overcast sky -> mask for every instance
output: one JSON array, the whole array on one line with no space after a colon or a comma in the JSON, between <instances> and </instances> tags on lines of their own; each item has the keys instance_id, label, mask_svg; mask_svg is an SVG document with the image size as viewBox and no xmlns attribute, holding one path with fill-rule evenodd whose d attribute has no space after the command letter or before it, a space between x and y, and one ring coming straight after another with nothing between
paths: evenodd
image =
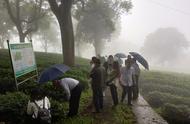
<instances>
[{"instance_id":1,"label":"overcast sky","mask_svg":"<svg viewBox=\"0 0 190 124\"><path fill-rule=\"evenodd\" d=\"M108 43L106 48L104 52L105 55L114 54L118 52L122 52L127 54L130 51L135 51L139 52L141 47L143 46L144 42L145 39L148 34L154 32L159 28L163 28L172 27L177 28L180 32L184 34L188 41L190 42L190 10L189 6L190 4L190 0L132 0L133 6L132 10L131 10L130 14L126 15L123 15L121 19L121 32L119 37L118 37L110 43ZM187 69L187 65L190 60L189 61L190 55L190 54L187 54L188 57L184 57L189 59L185 60L182 60L184 61L180 64L185 66L181 67L180 66L181 72L186 71L190 72L190 70L189 66ZM93 55L92 48L89 47L89 48L91 52L86 52L86 57L90 57L90 55ZM190 53L190 49L186 52ZM177 68L173 70L179 70L179 68ZM176 67L178 66L177 64Z\"/></svg>"},{"instance_id":2,"label":"overcast sky","mask_svg":"<svg viewBox=\"0 0 190 124\"><path fill-rule=\"evenodd\" d=\"M130 14L122 16L122 22L121 26L122 28L121 33L117 40L113 43L109 44L110 49L114 49L115 47L115 51L123 51L127 49L127 51L139 51L140 47L142 47L144 42L145 37L150 33L154 32L157 28L173 27L177 28L180 32L184 34L186 38L190 41L190 10L189 6L190 4L190 0L132 0L133 6L132 10L131 10ZM119 45L119 49L115 44L121 44L123 45ZM126 48L123 48L125 44ZM107 53L111 50L107 50L109 51L105 53Z\"/></svg>"}]
</instances>

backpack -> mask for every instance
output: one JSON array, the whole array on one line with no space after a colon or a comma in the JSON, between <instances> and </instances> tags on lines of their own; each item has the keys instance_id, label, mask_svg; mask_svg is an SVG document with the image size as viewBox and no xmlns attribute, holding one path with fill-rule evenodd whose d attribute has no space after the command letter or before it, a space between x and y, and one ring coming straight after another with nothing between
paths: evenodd
<instances>
[{"instance_id":1,"label":"backpack","mask_svg":"<svg viewBox=\"0 0 190 124\"><path fill-rule=\"evenodd\" d=\"M38 109L38 117L37 118L41 121L45 123L46 123L50 124L51 122L51 115L50 111L46 108L45 107L45 97L43 100L43 108L40 108L38 104L35 102L34 102Z\"/></svg>"}]
</instances>

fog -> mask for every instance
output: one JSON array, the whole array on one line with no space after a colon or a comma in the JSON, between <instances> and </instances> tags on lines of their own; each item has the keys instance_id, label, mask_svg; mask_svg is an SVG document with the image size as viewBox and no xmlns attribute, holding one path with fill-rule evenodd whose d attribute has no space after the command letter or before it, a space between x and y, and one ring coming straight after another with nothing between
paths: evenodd
<instances>
[{"instance_id":1,"label":"fog","mask_svg":"<svg viewBox=\"0 0 190 124\"><path fill-rule=\"evenodd\" d=\"M190 3L190 0L182 0L184 1L176 0L132 0L133 7L129 13L121 16L121 19L120 29L115 30L117 31L111 41L106 43L101 55L107 55L114 54L120 52L127 54L131 51L138 52L148 60L150 67L150 69L155 70L153 69L166 70L180 72L190 73L190 66L188 65L190 62L190 28L189 24L190 20L190 11L189 7ZM180 34L184 36L184 40L180 41L176 40L167 42L157 40L157 42L153 42L149 41L149 43L146 42L147 36L155 32L160 29L165 29L168 28L173 28L177 30ZM84 44L81 51L82 57L86 58L90 58L95 55L95 51L92 44ZM61 53L61 45L55 45L52 47L48 48L48 52L54 52ZM34 47L35 51L42 51L42 44L35 39L33 39ZM152 53L151 49L155 49L157 51L153 51L157 54ZM163 58L158 61L156 56L161 56L158 58ZM77 23L74 19L74 26L75 28ZM76 55L78 55L78 49L75 50ZM182 47L178 45L182 43L180 42L184 43ZM162 44L158 48L156 44ZM176 46L171 50L170 51L171 46ZM59 40L59 44L62 42ZM147 50L149 52L143 52ZM163 55L165 51L166 55ZM59 30L58 24L57 29Z\"/></svg>"},{"instance_id":2,"label":"fog","mask_svg":"<svg viewBox=\"0 0 190 124\"><path fill-rule=\"evenodd\" d=\"M123 15L121 19L121 31L119 36L112 39L112 43L107 43L102 55L114 54L118 52L122 52L128 54L129 51L135 51L140 53L146 58L150 65L150 69L157 69L173 71L180 72L190 72L190 66L188 65L190 62L190 48L188 45L190 42L190 28L189 24L190 20L190 8L189 10L190 0L182 0L184 1L176 0L132 0L133 4L133 7L129 15ZM142 48L148 44L144 44L147 36L151 33L153 33L160 28L168 28L170 27L175 28L182 34L183 34L186 39L188 43L184 46L186 49L177 48L172 51L180 54L175 56L174 55L175 53L170 55L172 56L167 59L172 59L163 63L155 62L153 53L151 56L142 52ZM158 53L163 53L164 48L165 50L164 52L170 51L170 44L173 46L179 45L181 41L176 41L164 44L163 40L163 49L159 49L157 47ZM88 45L88 49L82 52L83 57L90 58L94 53L92 45ZM152 46L155 47L157 46Z\"/></svg>"}]
</instances>

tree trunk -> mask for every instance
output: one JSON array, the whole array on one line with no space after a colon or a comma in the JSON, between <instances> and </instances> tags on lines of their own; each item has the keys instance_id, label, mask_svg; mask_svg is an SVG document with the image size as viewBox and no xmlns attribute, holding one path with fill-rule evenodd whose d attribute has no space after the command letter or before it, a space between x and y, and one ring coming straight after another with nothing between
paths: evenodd
<instances>
[{"instance_id":1,"label":"tree trunk","mask_svg":"<svg viewBox=\"0 0 190 124\"><path fill-rule=\"evenodd\" d=\"M78 57L82 57L82 53L81 52L82 49L81 44L83 44L79 41L77 41L76 44L76 49L75 50L77 51L77 55Z\"/></svg>"},{"instance_id":2,"label":"tree trunk","mask_svg":"<svg viewBox=\"0 0 190 124\"><path fill-rule=\"evenodd\" d=\"M71 66L75 65L74 64L75 59L74 58L74 37L72 21L71 14L71 9L73 2L72 0L61 0L61 4L57 5L59 4L55 1L53 0L48 0L48 1L53 12L57 18L57 19L59 23L61 33L62 45L62 50L63 54L64 64Z\"/></svg>"},{"instance_id":3,"label":"tree trunk","mask_svg":"<svg viewBox=\"0 0 190 124\"><path fill-rule=\"evenodd\" d=\"M0 48L2 49L6 48L4 47L4 43L3 39L1 39L0 44Z\"/></svg>"},{"instance_id":4,"label":"tree trunk","mask_svg":"<svg viewBox=\"0 0 190 124\"><path fill-rule=\"evenodd\" d=\"M75 58L74 53L74 39L73 28L71 14L71 10L68 10L64 9L63 14L63 15L59 21L61 33L62 45L62 50L63 54L64 64L71 66L74 66L74 60L75 62L74 56Z\"/></svg>"},{"instance_id":5,"label":"tree trunk","mask_svg":"<svg viewBox=\"0 0 190 124\"><path fill-rule=\"evenodd\" d=\"M47 53L48 45L47 41L45 39L45 43L44 47L45 53Z\"/></svg>"},{"instance_id":6,"label":"tree trunk","mask_svg":"<svg viewBox=\"0 0 190 124\"><path fill-rule=\"evenodd\" d=\"M100 39L98 38L96 38L93 45L94 45L96 57L99 53L101 56L103 46L101 45L103 45Z\"/></svg>"},{"instance_id":7,"label":"tree trunk","mask_svg":"<svg viewBox=\"0 0 190 124\"><path fill-rule=\"evenodd\" d=\"M22 31L22 29L20 29L17 27L18 32L19 36L20 43L24 43L25 41L25 36Z\"/></svg>"}]
</instances>

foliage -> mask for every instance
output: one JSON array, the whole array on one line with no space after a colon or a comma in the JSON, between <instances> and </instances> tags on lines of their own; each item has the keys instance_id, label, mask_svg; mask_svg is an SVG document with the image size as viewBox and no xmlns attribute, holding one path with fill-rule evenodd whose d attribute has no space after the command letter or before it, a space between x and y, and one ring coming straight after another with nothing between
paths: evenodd
<instances>
[{"instance_id":1,"label":"foliage","mask_svg":"<svg viewBox=\"0 0 190 124\"><path fill-rule=\"evenodd\" d=\"M125 105L118 105L113 112L115 119L116 120L118 124L132 124L136 123L136 121L132 112L132 109Z\"/></svg>"},{"instance_id":2,"label":"foliage","mask_svg":"<svg viewBox=\"0 0 190 124\"><path fill-rule=\"evenodd\" d=\"M20 42L24 42L25 41L25 37L29 35L31 33L37 31L39 22L40 18L41 20L44 16L48 16L46 12L47 12L48 8L47 6L47 2L44 1L46 0L29 0L31 1L25 0L14 0L16 1L10 0L4 0L4 6L7 10L7 14L9 15L11 21L13 22L17 29L20 40Z\"/></svg>"},{"instance_id":3,"label":"foliage","mask_svg":"<svg viewBox=\"0 0 190 124\"><path fill-rule=\"evenodd\" d=\"M8 38L9 40L10 35L9 33L12 29L13 31L13 25L11 21L7 15L5 8L3 6L3 1L0 1L0 18L1 16L0 21L0 30L1 28L0 33L0 48L4 48L4 43Z\"/></svg>"},{"instance_id":4,"label":"foliage","mask_svg":"<svg viewBox=\"0 0 190 124\"><path fill-rule=\"evenodd\" d=\"M154 107L158 107L162 106L166 103L171 103L177 105L182 105L180 104L184 105L188 105L190 108L190 98L188 97L182 97L170 94L171 93L164 93L156 91L152 91L154 92L150 92L147 97L148 100L150 104Z\"/></svg>"},{"instance_id":5,"label":"foliage","mask_svg":"<svg viewBox=\"0 0 190 124\"><path fill-rule=\"evenodd\" d=\"M59 33L57 29L57 24L52 16L48 16L44 17L44 19L39 21L39 30L33 34L36 35L38 40L41 41L42 47L43 48L45 52L47 52L49 47L54 46L55 46L59 43L57 42L61 40L59 39L57 34Z\"/></svg>"},{"instance_id":6,"label":"foliage","mask_svg":"<svg viewBox=\"0 0 190 124\"><path fill-rule=\"evenodd\" d=\"M78 23L76 33L76 37L78 44L78 46L80 46L80 42L87 42L93 44L95 48L96 52L96 54L100 54L102 49L104 46L103 42L108 41L110 41L112 33L114 32L116 27L116 23L117 23L121 14L127 12L131 9L132 6L131 1L123 0L119 1L105 0L87 0L83 6L76 5L76 6L73 11L75 19L77 19Z\"/></svg>"},{"instance_id":7,"label":"foliage","mask_svg":"<svg viewBox=\"0 0 190 124\"><path fill-rule=\"evenodd\" d=\"M20 121L22 117L22 120L26 119L26 107L29 97L30 99L31 94L31 90L34 88L41 88L44 92L44 94L50 98L51 104L52 113L53 121L54 123L58 123L61 121L66 121L65 118L66 113L68 110L68 104L65 100L65 95L63 90L61 89L57 89L53 87L51 82L44 84L40 85L35 82L35 80L30 80L25 83L21 85L19 85L19 90L23 92L21 93L7 93L9 90L9 92L15 90L13 74L12 72L10 60L8 52L8 50L0 50L0 85L1 89L0 93L0 120L4 121L8 121L12 122L12 121L20 123L25 123ZM87 104L89 99L91 95L89 90L87 90L88 87L87 72L89 60L80 58L75 59L77 60L78 66L74 67L71 68L73 69L63 76L72 77L73 77L77 79L86 86L85 90L86 89L82 94L81 100L80 103L80 111L82 111ZM60 54L47 53L37 52L36 55L37 64L39 72L53 64L60 63L61 63L62 57ZM9 120L11 116L16 117L12 119L14 120ZM63 120L60 120L60 118L63 119ZM20 107L18 106L23 105ZM25 77L24 75L23 78Z\"/></svg>"},{"instance_id":8,"label":"foliage","mask_svg":"<svg viewBox=\"0 0 190 124\"><path fill-rule=\"evenodd\" d=\"M169 123L173 124L186 123L189 121L189 116L188 118L187 114L189 110L185 108L190 107L190 97L189 99L190 93L190 78L189 74L184 74L167 72L151 71L148 72L142 71L140 78L140 82L139 83L141 88L141 92L142 94L151 106L157 110Z\"/></svg>"},{"instance_id":9,"label":"foliage","mask_svg":"<svg viewBox=\"0 0 190 124\"><path fill-rule=\"evenodd\" d=\"M167 119L169 123L174 124L174 123L179 124L189 124L190 122L190 110L188 106L182 105L168 104L168 103L163 106L165 107L162 107L162 113L163 117Z\"/></svg>"},{"instance_id":10,"label":"foliage","mask_svg":"<svg viewBox=\"0 0 190 124\"><path fill-rule=\"evenodd\" d=\"M14 92L12 93L8 93L4 95L0 95L0 121L11 122L20 123L24 120L24 118L26 115L26 108L29 98L28 96L23 93L19 92Z\"/></svg>"},{"instance_id":11,"label":"foliage","mask_svg":"<svg viewBox=\"0 0 190 124\"><path fill-rule=\"evenodd\" d=\"M177 58L183 56L183 51L189 47L189 43L186 38L178 29L171 27L167 28L160 28L155 31L156 32L151 33L146 37L144 45L142 48L142 52L152 60L153 60L159 64L161 63L162 64L168 63L171 65L174 61ZM177 62L176 64L178 64Z\"/></svg>"}]
</instances>

